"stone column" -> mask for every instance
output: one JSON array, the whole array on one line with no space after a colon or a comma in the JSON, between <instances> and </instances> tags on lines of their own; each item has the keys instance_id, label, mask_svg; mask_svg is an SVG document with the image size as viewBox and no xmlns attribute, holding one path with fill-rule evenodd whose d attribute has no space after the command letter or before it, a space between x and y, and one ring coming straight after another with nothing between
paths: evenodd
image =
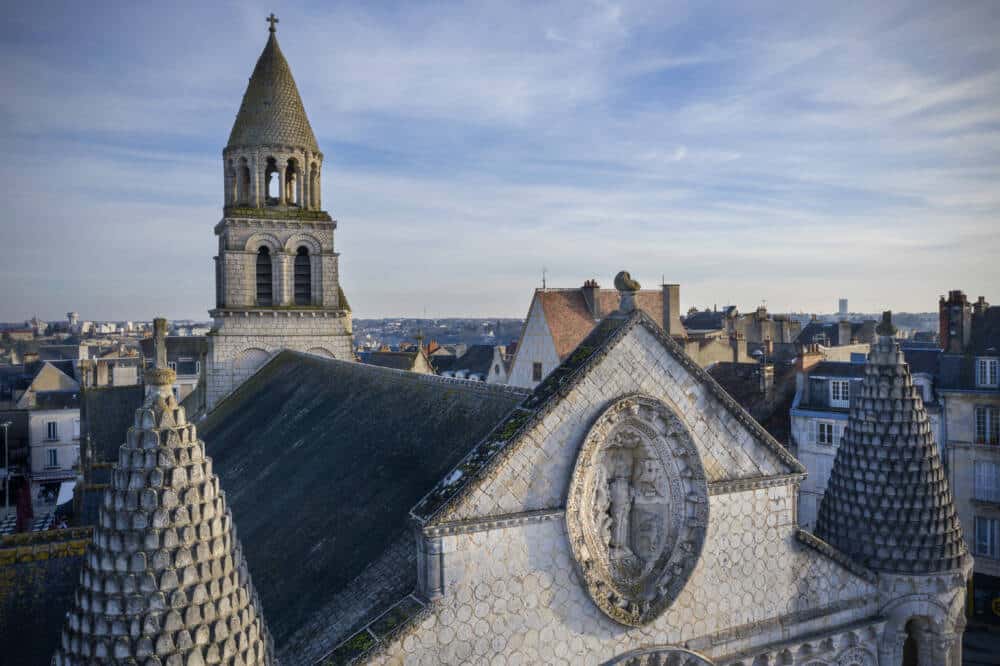
<instances>
[{"instance_id":1,"label":"stone column","mask_svg":"<svg viewBox=\"0 0 1000 666\"><path fill-rule=\"evenodd\" d=\"M278 169L278 205L286 205L285 194L285 177L287 166L287 159L283 159L275 163Z\"/></svg>"},{"instance_id":2,"label":"stone column","mask_svg":"<svg viewBox=\"0 0 1000 666\"><path fill-rule=\"evenodd\" d=\"M250 186L250 190L248 200L252 207L257 208L262 208L261 191L261 182L263 177L258 154L252 155L248 165L251 171Z\"/></svg>"},{"instance_id":3,"label":"stone column","mask_svg":"<svg viewBox=\"0 0 1000 666\"><path fill-rule=\"evenodd\" d=\"M274 262L272 269L274 272L274 300L276 305L286 306L293 304L293 265L294 257L283 250L280 250L275 253Z\"/></svg>"},{"instance_id":4,"label":"stone column","mask_svg":"<svg viewBox=\"0 0 1000 666\"><path fill-rule=\"evenodd\" d=\"M310 210L311 206L310 195L311 191L309 178L311 155L307 150L303 155L302 178L302 185L300 205L303 210Z\"/></svg>"}]
</instances>

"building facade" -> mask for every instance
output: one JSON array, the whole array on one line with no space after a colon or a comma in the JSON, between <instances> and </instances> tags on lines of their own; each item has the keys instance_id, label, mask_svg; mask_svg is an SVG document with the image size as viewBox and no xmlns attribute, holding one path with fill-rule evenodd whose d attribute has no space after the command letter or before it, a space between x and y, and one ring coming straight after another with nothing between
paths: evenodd
<instances>
[{"instance_id":1,"label":"building facade","mask_svg":"<svg viewBox=\"0 0 1000 666\"><path fill-rule=\"evenodd\" d=\"M972 304L961 291L953 291L939 301L940 330L939 337L942 348L939 391L941 398L949 473L961 522L970 542L975 560L971 613L977 620L1000 623L1000 307L991 306L981 297Z\"/></svg>"},{"instance_id":2,"label":"building facade","mask_svg":"<svg viewBox=\"0 0 1000 666\"><path fill-rule=\"evenodd\" d=\"M224 188L224 218L214 227L219 243L216 265L216 307L210 311L214 323L209 338L206 380L206 406L209 410L253 373L277 351L287 348L334 358L353 359L351 312L339 282L338 255L333 241L337 223L323 210L321 180L323 159L289 67L279 47L272 24L270 36L251 77L227 145L223 152Z\"/></svg>"},{"instance_id":3,"label":"building facade","mask_svg":"<svg viewBox=\"0 0 1000 666\"><path fill-rule=\"evenodd\" d=\"M617 289L602 289L595 280L587 280L581 288L543 288L535 291L508 373L507 384L531 389L543 381L577 346L602 319L617 310L620 303ZM688 355L703 367L720 362L754 362L748 354L747 341L742 333L726 328L700 330L690 329L683 324L680 315L679 284L663 284L660 289L638 289L635 293L635 305L658 323L683 347Z\"/></svg>"}]
</instances>

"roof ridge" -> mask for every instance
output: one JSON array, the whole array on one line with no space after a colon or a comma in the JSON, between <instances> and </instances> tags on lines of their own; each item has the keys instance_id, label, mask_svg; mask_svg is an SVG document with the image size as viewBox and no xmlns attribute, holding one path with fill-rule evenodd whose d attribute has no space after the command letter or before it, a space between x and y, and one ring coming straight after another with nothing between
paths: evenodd
<instances>
[{"instance_id":1,"label":"roof ridge","mask_svg":"<svg viewBox=\"0 0 1000 666\"><path fill-rule=\"evenodd\" d=\"M520 387L489 383L415 372L342 359L323 357L295 350L285 349L278 353L264 367L284 354L289 354L332 364L343 364L353 369L364 368L363 372L372 371L391 374L403 379L411 381L445 384L474 392L484 392L502 394L519 394L527 396L530 392ZM396 353L410 353L408 352L392 352Z\"/></svg>"}]
</instances>

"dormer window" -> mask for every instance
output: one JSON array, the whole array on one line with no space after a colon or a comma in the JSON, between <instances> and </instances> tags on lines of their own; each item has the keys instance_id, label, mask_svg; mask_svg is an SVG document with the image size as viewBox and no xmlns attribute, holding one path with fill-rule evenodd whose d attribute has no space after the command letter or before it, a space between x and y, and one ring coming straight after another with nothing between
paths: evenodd
<instances>
[{"instance_id":1,"label":"dormer window","mask_svg":"<svg viewBox=\"0 0 1000 666\"><path fill-rule=\"evenodd\" d=\"M847 380L831 380L829 384L830 386L830 403L831 407L845 408L849 407L849 386L850 382Z\"/></svg>"},{"instance_id":2,"label":"dormer window","mask_svg":"<svg viewBox=\"0 0 1000 666\"><path fill-rule=\"evenodd\" d=\"M981 357L976 359L976 383L977 387L994 387L998 386L998 371L1000 371L1000 359Z\"/></svg>"}]
</instances>

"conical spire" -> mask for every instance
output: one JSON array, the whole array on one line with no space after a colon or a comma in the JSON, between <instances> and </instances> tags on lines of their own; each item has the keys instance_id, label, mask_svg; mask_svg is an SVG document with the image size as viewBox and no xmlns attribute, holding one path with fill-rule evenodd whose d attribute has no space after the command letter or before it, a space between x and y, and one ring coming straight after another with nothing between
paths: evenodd
<instances>
[{"instance_id":1,"label":"conical spire","mask_svg":"<svg viewBox=\"0 0 1000 666\"><path fill-rule=\"evenodd\" d=\"M916 574L957 569L966 561L967 550L939 453L919 391L913 385L908 365L894 338L895 329L888 311L878 328L879 338L869 355L859 393L852 398L847 428L840 444L818 517L816 535L872 570L906 574Z\"/></svg>"},{"instance_id":2,"label":"conical spire","mask_svg":"<svg viewBox=\"0 0 1000 666\"><path fill-rule=\"evenodd\" d=\"M165 319L156 319L156 365L146 373L147 395L129 430L102 505L93 540L87 550L74 603L67 616L53 664L108 662L154 665L169 664L272 664L271 642L224 497L194 425L186 423L184 408L176 404L171 388L175 375L165 364Z\"/></svg>"},{"instance_id":3,"label":"conical spire","mask_svg":"<svg viewBox=\"0 0 1000 666\"><path fill-rule=\"evenodd\" d=\"M289 66L277 42L274 24L278 20L272 15L267 19L271 23L268 41L258 60L243 98L242 103L228 141L227 148L267 145L289 146L319 152L318 146Z\"/></svg>"}]
</instances>

